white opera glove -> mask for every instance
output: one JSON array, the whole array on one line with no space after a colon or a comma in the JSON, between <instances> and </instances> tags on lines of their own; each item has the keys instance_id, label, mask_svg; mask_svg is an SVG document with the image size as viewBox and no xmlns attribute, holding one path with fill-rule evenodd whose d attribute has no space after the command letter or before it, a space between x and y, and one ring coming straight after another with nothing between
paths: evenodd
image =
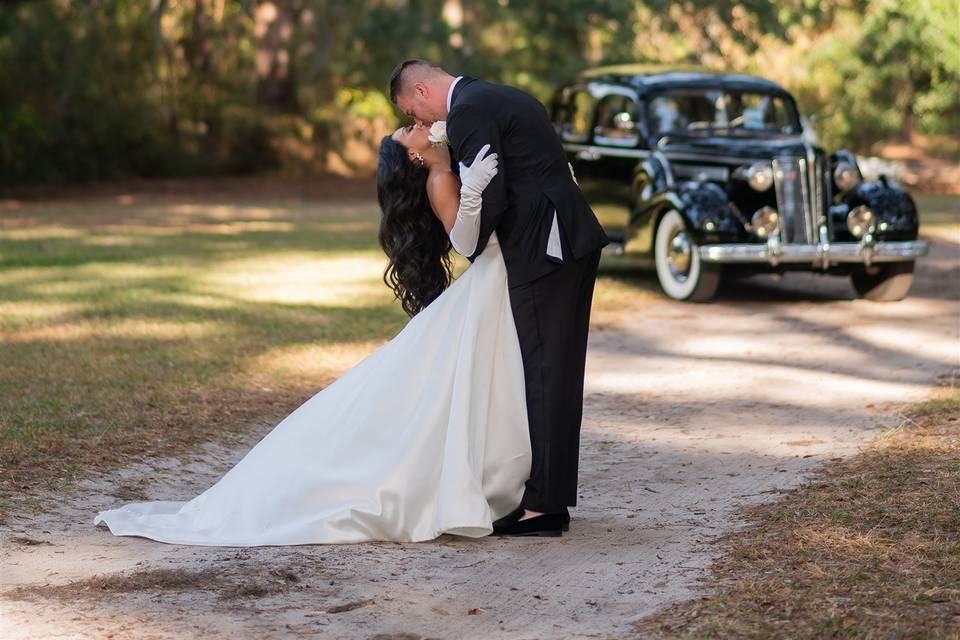
<instances>
[{"instance_id":1,"label":"white opera glove","mask_svg":"<svg viewBox=\"0 0 960 640\"><path fill-rule=\"evenodd\" d=\"M491 145L487 144L481 148L470 167L459 163L461 185L460 194L460 203L454 224L449 235L454 249L463 256L468 257L474 253L478 243L482 204L482 193L498 172L498 155L495 153L485 156Z\"/></svg>"}]
</instances>

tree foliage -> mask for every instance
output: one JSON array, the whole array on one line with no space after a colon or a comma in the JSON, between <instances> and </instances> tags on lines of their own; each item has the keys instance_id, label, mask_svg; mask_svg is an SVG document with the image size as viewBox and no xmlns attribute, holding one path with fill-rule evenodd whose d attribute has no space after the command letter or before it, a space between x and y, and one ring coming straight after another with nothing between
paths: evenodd
<instances>
[{"instance_id":1,"label":"tree foliage","mask_svg":"<svg viewBox=\"0 0 960 640\"><path fill-rule=\"evenodd\" d=\"M350 171L368 166L378 137L396 123L384 92L386 79L396 62L410 56L431 58L451 70L518 85L545 99L554 85L589 65L630 61L695 64L762 75L780 81L796 93L805 112L819 114L825 142L866 151L878 143L895 139L914 141L918 135L953 137L960 126L960 29L960 10L955 0L821 0L677 2L659 0L109 0L35 0L0 4L0 185L217 172L325 170Z\"/></svg>"}]
</instances>

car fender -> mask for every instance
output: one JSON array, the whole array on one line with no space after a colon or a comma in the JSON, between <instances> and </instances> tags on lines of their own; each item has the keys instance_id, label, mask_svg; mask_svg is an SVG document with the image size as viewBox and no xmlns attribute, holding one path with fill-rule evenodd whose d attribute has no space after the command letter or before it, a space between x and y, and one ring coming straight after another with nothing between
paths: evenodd
<instances>
[{"instance_id":1,"label":"car fender","mask_svg":"<svg viewBox=\"0 0 960 640\"><path fill-rule=\"evenodd\" d=\"M916 204L910 195L902 189L888 182L884 176L878 181L863 182L843 196L843 201L849 211L860 205L868 206L873 213L877 228L876 235L878 239L895 240L915 240L918 235L919 220Z\"/></svg>"}]
</instances>

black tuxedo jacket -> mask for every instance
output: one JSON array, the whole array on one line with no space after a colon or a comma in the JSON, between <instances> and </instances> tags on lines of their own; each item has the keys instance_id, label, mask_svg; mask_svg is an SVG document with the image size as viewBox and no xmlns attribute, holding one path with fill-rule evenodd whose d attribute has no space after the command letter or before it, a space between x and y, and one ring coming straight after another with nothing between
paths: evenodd
<instances>
[{"instance_id":1,"label":"black tuxedo jacket","mask_svg":"<svg viewBox=\"0 0 960 640\"><path fill-rule=\"evenodd\" d=\"M545 108L537 99L516 88L464 77L455 85L447 121L447 134L453 159L471 166L479 149L487 143L499 157L498 173L483 192L480 231L476 251L469 258L472 262L484 249L492 232L496 229L511 287L531 281L557 268L565 261L576 260L608 244L609 240L572 177L561 142ZM562 260L547 255L546 249L554 214L556 210L561 240Z\"/></svg>"}]
</instances>

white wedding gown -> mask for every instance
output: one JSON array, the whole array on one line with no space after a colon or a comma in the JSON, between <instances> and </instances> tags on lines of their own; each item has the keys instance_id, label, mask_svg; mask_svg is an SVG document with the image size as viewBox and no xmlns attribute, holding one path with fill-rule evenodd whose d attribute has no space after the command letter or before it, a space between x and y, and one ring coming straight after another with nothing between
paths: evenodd
<instances>
[{"instance_id":1,"label":"white wedding gown","mask_svg":"<svg viewBox=\"0 0 960 640\"><path fill-rule=\"evenodd\" d=\"M402 331L284 419L214 485L188 502L159 501L133 503L97 514L93 524L105 523L114 535L141 536L168 543L226 546L248 546L431 540L444 533L478 538L492 533L492 522L519 505L531 463L522 360L508 295L506 270L495 233L480 256L447 290L411 320Z\"/></svg>"}]
</instances>

